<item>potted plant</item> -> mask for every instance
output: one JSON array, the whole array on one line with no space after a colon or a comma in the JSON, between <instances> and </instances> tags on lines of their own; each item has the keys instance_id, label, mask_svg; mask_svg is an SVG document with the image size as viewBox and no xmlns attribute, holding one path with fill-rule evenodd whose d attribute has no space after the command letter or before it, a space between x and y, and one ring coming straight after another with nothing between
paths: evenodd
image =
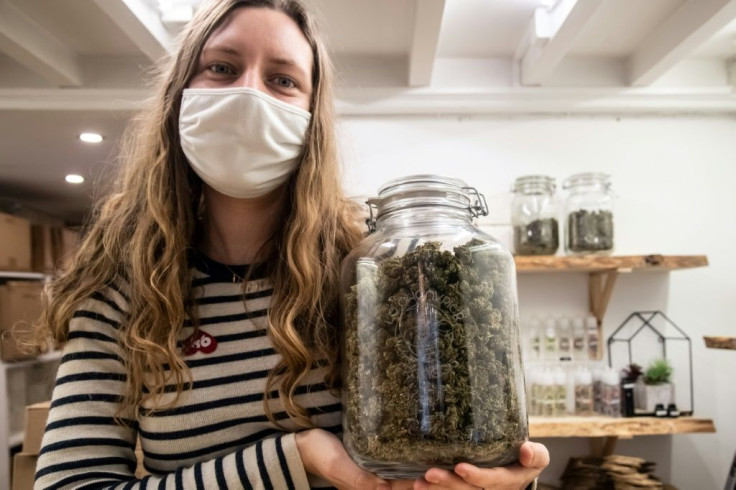
<instances>
[{"instance_id":1,"label":"potted plant","mask_svg":"<svg viewBox=\"0 0 736 490\"><path fill-rule=\"evenodd\" d=\"M635 391L636 408L645 412L650 413L654 412L656 405L661 404L666 408L674 399L674 386L670 381L673 369L666 359L655 359L649 366L644 374L639 377Z\"/></svg>"}]
</instances>

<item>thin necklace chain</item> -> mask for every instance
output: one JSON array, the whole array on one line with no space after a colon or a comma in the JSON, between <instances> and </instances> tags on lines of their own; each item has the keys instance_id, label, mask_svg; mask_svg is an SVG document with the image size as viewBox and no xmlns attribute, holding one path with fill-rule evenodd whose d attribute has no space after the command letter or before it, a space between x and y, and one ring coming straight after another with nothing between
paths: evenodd
<instances>
[{"instance_id":1,"label":"thin necklace chain","mask_svg":"<svg viewBox=\"0 0 736 490\"><path fill-rule=\"evenodd\" d=\"M241 282L245 282L245 278L236 273L233 269L226 264L222 264L233 274L232 281L234 283L236 283L236 279L237 279Z\"/></svg>"}]
</instances>

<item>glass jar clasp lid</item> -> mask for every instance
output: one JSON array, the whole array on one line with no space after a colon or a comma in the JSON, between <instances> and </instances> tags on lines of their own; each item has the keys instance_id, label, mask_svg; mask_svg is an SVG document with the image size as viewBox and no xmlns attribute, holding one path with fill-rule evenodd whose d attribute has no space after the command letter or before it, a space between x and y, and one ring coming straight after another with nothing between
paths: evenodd
<instances>
[{"instance_id":1,"label":"glass jar clasp lid","mask_svg":"<svg viewBox=\"0 0 736 490\"><path fill-rule=\"evenodd\" d=\"M487 202L485 196L479 192L475 187L461 187L465 191L466 191L471 199L472 204L467 208L473 218L476 218L482 216L487 216L489 212ZM366 201L369 211L369 216L365 221L370 234L376 232L376 224L378 217L378 206L381 200L378 198L373 198ZM473 195L476 199L472 199Z\"/></svg>"}]
</instances>

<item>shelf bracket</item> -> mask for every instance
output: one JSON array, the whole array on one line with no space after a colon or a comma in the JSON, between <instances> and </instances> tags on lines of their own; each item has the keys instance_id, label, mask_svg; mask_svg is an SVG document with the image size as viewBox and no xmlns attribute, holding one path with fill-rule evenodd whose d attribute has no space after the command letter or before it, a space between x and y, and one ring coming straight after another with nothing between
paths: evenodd
<instances>
[{"instance_id":1,"label":"shelf bracket","mask_svg":"<svg viewBox=\"0 0 736 490\"><path fill-rule=\"evenodd\" d=\"M600 458L612 455L615 449L618 440L618 436L610 436L606 437L593 437L589 438L590 453L594 457Z\"/></svg>"},{"instance_id":2,"label":"shelf bracket","mask_svg":"<svg viewBox=\"0 0 736 490\"><path fill-rule=\"evenodd\" d=\"M597 358L601 360L603 353L603 333L602 324L613 290L618 274L618 270L612 270L600 272L591 272L589 275L589 309L592 315L596 318L597 322L599 343L598 344L598 353Z\"/></svg>"}]
</instances>

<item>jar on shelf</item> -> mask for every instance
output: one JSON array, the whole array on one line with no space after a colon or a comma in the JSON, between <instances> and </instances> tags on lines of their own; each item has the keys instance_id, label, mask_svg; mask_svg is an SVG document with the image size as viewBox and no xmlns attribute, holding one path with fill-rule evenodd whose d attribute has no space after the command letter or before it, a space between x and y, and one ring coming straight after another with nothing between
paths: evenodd
<instances>
[{"instance_id":1,"label":"jar on shelf","mask_svg":"<svg viewBox=\"0 0 736 490\"><path fill-rule=\"evenodd\" d=\"M565 247L568 254L611 254L614 248L613 195L609 175L598 173L581 173L569 177L563 184L563 188L569 191L565 209L566 220L565 239Z\"/></svg>"},{"instance_id":2,"label":"jar on shelf","mask_svg":"<svg viewBox=\"0 0 736 490\"><path fill-rule=\"evenodd\" d=\"M495 239L479 230L471 223L474 217L488 213L483 196L460 180L431 175L417 175L391 181L382 187L377 198L369 201L371 233L343 260L341 275L341 301L344 332L342 341L343 369L343 439L349 455L362 467L385 478L420 478L431 466L452 470L454 464L463 461L488 468L517 462L520 445L529 437L520 347L518 306L514 259L510 252Z\"/></svg>"},{"instance_id":3,"label":"jar on shelf","mask_svg":"<svg viewBox=\"0 0 736 490\"><path fill-rule=\"evenodd\" d=\"M517 178L512 188L513 195L511 216L514 233L514 247L516 255L554 255L559 247L558 205L555 196L555 182L553 178L540 175L532 175Z\"/></svg>"}]
</instances>

